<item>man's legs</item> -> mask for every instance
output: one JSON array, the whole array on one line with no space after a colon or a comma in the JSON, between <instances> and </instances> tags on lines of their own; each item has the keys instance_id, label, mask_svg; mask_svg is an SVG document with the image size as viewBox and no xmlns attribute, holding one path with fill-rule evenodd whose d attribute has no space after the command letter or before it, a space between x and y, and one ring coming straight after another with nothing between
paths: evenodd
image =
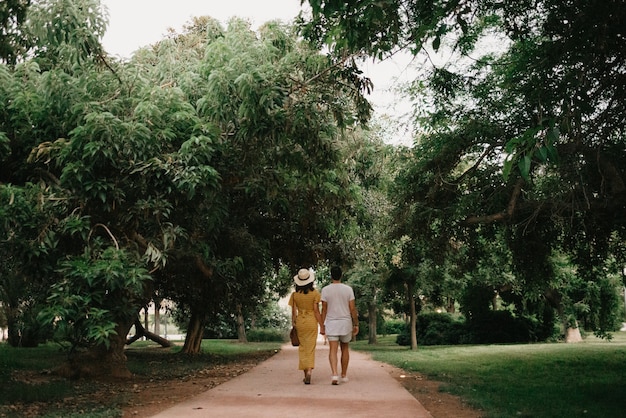
<instances>
[{"instance_id":1,"label":"man's legs","mask_svg":"<svg viewBox=\"0 0 626 418\"><path fill-rule=\"evenodd\" d=\"M329 339L328 344L329 342L329 361L331 369L332 376L338 376L337 370L338 360L338 353L339 341Z\"/></svg>"},{"instance_id":2,"label":"man's legs","mask_svg":"<svg viewBox=\"0 0 626 418\"><path fill-rule=\"evenodd\" d=\"M341 371L342 369L341 377L344 378L346 377L348 368L350 355L349 350L349 343L345 342L341 342Z\"/></svg>"}]
</instances>

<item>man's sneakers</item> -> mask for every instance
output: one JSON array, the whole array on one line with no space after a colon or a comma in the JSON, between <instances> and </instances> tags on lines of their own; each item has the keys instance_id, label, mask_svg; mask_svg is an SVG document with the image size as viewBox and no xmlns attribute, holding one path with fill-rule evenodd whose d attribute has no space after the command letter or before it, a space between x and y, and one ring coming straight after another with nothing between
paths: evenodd
<instances>
[{"instance_id":1,"label":"man's sneakers","mask_svg":"<svg viewBox=\"0 0 626 418\"><path fill-rule=\"evenodd\" d=\"M341 379L337 376L332 376L331 381L332 385L338 385L340 381L342 383L346 383L350 380L345 376L342 376Z\"/></svg>"}]
</instances>

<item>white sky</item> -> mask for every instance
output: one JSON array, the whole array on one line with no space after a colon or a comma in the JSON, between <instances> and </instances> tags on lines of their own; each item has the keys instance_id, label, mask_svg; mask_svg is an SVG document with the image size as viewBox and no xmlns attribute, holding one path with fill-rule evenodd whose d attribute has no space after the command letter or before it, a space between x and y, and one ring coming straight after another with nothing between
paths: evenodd
<instances>
[{"instance_id":1,"label":"white sky","mask_svg":"<svg viewBox=\"0 0 626 418\"><path fill-rule=\"evenodd\" d=\"M275 19L280 19L288 22L295 18L301 9L299 0L101 0L102 4L108 8L109 14L109 27L103 39L103 43L108 52L124 57L128 57L139 48L161 40L166 33L168 28L173 28L178 31L193 17L202 16L210 16L219 20L225 24L229 18L235 16L249 19L255 28L267 21Z\"/></svg>"},{"instance_id":2,"label":"white sky","mask_svg":"<svg viewBox=\"0 0 626 418\"><path fill-rule=\"evenodd\" d=\"M100 0L108 10L109 16L109 26L102 41L105 49L110 54L127 58L138 49L161 40L170 28L180 31L183 25L190 21L192 17L209 15L225 24L229 18L235 16L249 19L254 29L270 20L279 19L289 23L301 11L300 0ZM390 91L397 79L405 80L409 73L407 69L408 59L396 58L392 61L374 64L370 61L363 65L364 73L371 78L374 85L374 93L368 97L373 104L377 113L397 117L409 110L408 104ZM410 143L407 137L396 141Z\"/></svg>"}]
</instances>

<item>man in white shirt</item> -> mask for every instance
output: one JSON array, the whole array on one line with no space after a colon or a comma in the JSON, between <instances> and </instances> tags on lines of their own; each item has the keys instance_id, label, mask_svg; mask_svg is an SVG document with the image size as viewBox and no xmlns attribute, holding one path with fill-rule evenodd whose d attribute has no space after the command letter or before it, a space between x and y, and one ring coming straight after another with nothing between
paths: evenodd
<instances>
[{"instance_id":1,"label":"man in white shirt","mask_svg":"<svg viewBox=\"0 0 626 418\"><path fill-rule=\"evenodd\" d=\"M340 267L334 265L331 269L331 283L323 288L321 292L322 310L322 324L320 333L326 335L329 345L329 358L332 374L331 383L336 386L339 382L338 367L338 349L341 345L341 379L342 383L348 382L347 371L349 363L349 343L358 333L358 314L356 309L354 291L350 286L341 283L342 271Z\"/></svg>"}]
</instances>

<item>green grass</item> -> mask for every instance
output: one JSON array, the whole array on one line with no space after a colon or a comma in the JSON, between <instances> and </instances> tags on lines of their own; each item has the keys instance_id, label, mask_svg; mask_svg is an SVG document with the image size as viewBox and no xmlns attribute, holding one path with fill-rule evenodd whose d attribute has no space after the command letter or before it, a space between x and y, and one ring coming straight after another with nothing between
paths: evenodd
<instances>
[{"instance_id":1,"label":"green grass","mask_svg":"<svg viewBox=\"0 0 626 418\"><path fill-rule=\"evenodd\" d=\"M203 340L201 348L202 347L203 352L227 357L232 356L236 356L243 353L247 354L255 352L276 350L280 348L283 342L266 342L244 343L240 343L235 340L211 340Z\"/></svg>"},{"instance_id":2,"label":"green grass","mask_svg":"<svg viewBox=\"0 0 626 418\"><path fill-rule=\"evenodd\" d=\"M6 344L0 344L0 417L15 417L24 416L27 410L29 415L49 418L58 417L83 417L100 418L121 416L121 406L128 402L126 392L114 391L118 394L104 396L107 404L102 405L94 400L96 391L101 390L103 385L93 380L68 381L54 376L50 373L66 359L66 354L56 345L43 345L39 347L19 349L11 347ZM280 349L281 343L239 343L234 340L203 340L201 354L188 356L177 354L182 347L178 346L168 349L163 349L155 343L139 341L132 344L126 351L129 370L137 376L157 380L163 380L166 386L168 380L191 376L201 370L220 364L224 364L257 355L263 356ZM36 405L38 413L33 412L32 404ZM100 395L99 402L104 398Z\"/></svg>"},{"instance_id":3,"label":"green grass","mask_svg":"<svg viewBox=\"0 0 626 418\"><path fill-rule=\"evenodd\" d=\"M411 371L423 374L431 379L443 382L442 390L458 395L472 405L485 411L487 416L492 418L519 417L623 417L626 413L626 390L624 384L626 373L626 333L616 333L612 342L604 341L589 336L584 343L572 344L557 343L549 344L469 346L438 346L420 347L414 351L395 345L395 336L381 337L378 345L370 345L362 341L353 344L354 349L371 352L374 359Z\"/></svg>"},{"instance_id":4,"label":"green grass","mask_svg":"<svg viewBox=\"0 0 626 418\"><path fill-rule=\"evenodd\" d=\"M129 370L135 375L152 377L165 376L172 378L184 377L204 368L209 364L222 364L238 360L244 356L252 356L256 354L279 350L282 343L268 342L241 343L235 340L204 339L201 346L201 353L189 356L172 354L179 354L182 348L182 343L164 352L156 343L147 342L140 346L127 349L128 365ZM163 367L155 367L155 365L167 365L167 370L163 370Z\"/></svg>"}]
</instances>

